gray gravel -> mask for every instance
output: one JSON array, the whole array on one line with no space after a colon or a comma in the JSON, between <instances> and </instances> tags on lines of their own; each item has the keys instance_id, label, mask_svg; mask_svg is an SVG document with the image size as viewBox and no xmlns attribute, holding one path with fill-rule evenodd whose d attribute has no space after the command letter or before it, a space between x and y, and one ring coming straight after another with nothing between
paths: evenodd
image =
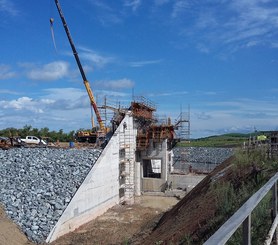
<instances>
[{"instance_id":1,"label":"gray gravel","mask_svg":"<svg viewBox=\"0 0 278 245\"><path fill-rule=\"evenodd\" d=\"M100 150L90 149L79 150L77 149L61 149L39 148L14 148L9 150L0 150L0 202L4 205L6 212L10 218L18 224L29 239L37 243L44 242L53 227L56 223L78 188L96 161L100 154Z\"/></svg>"},{"instance_id":2,"label":"gray gravel","mask_svg":"<svg viewBox=\"0 0 278 245\"><path fill-rule=\"evenodd\" d=\"M218 165L234 154L234 150L231 148L225 148L203 147L177 147L173 149L174 157L174 169L188 172L189 165L191 165L194 169L206 172L210 171Z\"/></svg>"},{"instance_id":3,"label":"gray gravel","mask_svg":"<svg viewBox=\"0 0 278 245\"><path fill-rule=\"evenodd\" d=\"M4 205L6 212L10 218L18 224L29 239L37 243L43 243L58 220L78 188L96 161L101 152L94 149L85 149L81 150L75 149L26 148L15 148L8 150L0 150L0 202ZM181 169L190 164L195 168L199 168L202 163L209 164L219 164L233 154L233 150L226 148L183 147L181 148L174 148L174 165L175 169Z\"/></svg>"}]
</instances>

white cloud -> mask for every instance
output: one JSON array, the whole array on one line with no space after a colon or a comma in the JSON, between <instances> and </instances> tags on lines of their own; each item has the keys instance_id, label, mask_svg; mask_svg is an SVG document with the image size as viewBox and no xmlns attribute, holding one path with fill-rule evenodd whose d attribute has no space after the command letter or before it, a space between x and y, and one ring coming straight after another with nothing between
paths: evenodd
<instances>
[{"instance_id":1,"label":"white cloud","mask_svg":"<svg viewBox=\"0 0 278 245\"><path fill-rule=\"evenodd\" d=\"M3 12L8 14L14 16L18 15L19 12L18 11L11 0L0 0L0 12Z\"/></svg>"},{"instance_id":2,"label":"white cloud","mask_svg":"<svg viewBox=\"0 0 278 245\"><path fill-rule=\"evenodd\" d=\"M68 63L63 61L57 61L45 65L33 67L28 70L27 73L27 77L32 80L51 81L63 78L68 76L69 72L70 72Z\"/></svg>"},{"instance_id":3,"label":"white cloud","mask_svg":"<svg viewBox=\"0 0 278 245\"><path fill-rule=\"evenodd\" d=\"M217 18L217 16L213 10L208 9L205 11L200 11L199 15L197 16L196 25L197 28L205 29L207 28L218 27L219 25Z\"/></svg>"},{"instance_id":4,"label":"white cloud","mask_svg":"<svg viewBox=\"0 0 278 245\"><path fill-rule=\"evenodd\" d=\"M257 0L252 0L244 1L240 0L230 1L215 1L211 5L208 0L201 4L197 1L193 1L177 0L173 5L173 10L171 14L175 21L172 24L181 28L180 33L187 38L187 43L189 39L198 44L195 47L201 52L206 53L221 49L221 52L232 53L244 48L250 48L256 46L267 46L273 48L277 48L278 21L278 6L276 2L272 0L267 1Z\"/></svg>"},{"instance_id":5,"label":"white cloud","mask_svg":"<svg viewBox=\"0 0 278 245\"><path fill-rule=\"evenodd\" d=\"M133 10L131 11L136 11L138 9L141 4L141 0L125 0L124 5L125 7L129 7Z\"/></svg>"},{"instance_id":6,"label":"white cloud","mask_svg":"<svg viewBox=\"0 0 278 245\"><path fill-rule=\"evenodd\" d=\"M271 43L272 48L278 48L278 42L274 41Z\"/></svg>"},{"instance_id":7,"label":"white cloud","mask_svg":"<svg viewBox=\"0 0 278 245\"><path fill-rule=\"evenodd\" d=\"M8 94L13 95L17 95L20 93L11 90L5 89L0 89L0 94Z\"/></svg>"},{"instance_id":8,"label":"white cloud","mask_svg":"<svg viewBox=\"0 0 278 245\"><path fill-rule=\"evenodd\" d=\"M106 80L97 81L94 83L97 87L105 89L110 89L112 90L117 89L115 90L122 89L129 89L134 87L134 82L128 79L124 78L123 79L115 80L110 80L106 81Z\"/></svg>"},{"instance_id":9,"label":"white cloud","mask_svg":"<svg viewBox=\"0 0 278 245\"><path fill-rule=\"evenodd\" d=\"M67 99L76 100L81 97L86 95L86 91L84 86L84 89L75 88L71 88L69 87L67 88L54 88L44 89L43 91L45 95L41 96L43 97L41 98L54 100L63 99Z\"/></svg>"},{"instance_id":10,"label":"white cloud","mask_svg":"<svg viewBox=\"0 0 278 245\"><path fill-rule=\"evenodd\" d=\"M4 109L12 109L16 111L29 111L37 113L43 113L43 111L42 107L45 101L33 100L32 98L26 97L22 97L15 100L7 101L3 101L5 100L0 101L0 106Z\"/></svg>"},{"instance_id":11,"label":"white cloud","mask_svg":"<svg viewBox=\"0 0 278 245\"><path fill-rule=\"evenodd\" d=\"M46 127L56 130L62 128L64 131L75 130L82 128L91 128L91 107L89 99L85 89L71 88L52 88L43 90L44 95L38 98L25 97L9 100L0 100L0 115L4 115L0 122L0 128L13 127L22 127L27 124L39 128ZM106 91L103 90L97 93L101 96L109 95L109 104L113 103L118 106L119 97L124 98L129 95L125 93ZM98 105L102 105L100 102Z\"/></svg>"},{"instance_id":12,"label":"white cloud","mask_svg":"<svg viewBox=\"0 0 278 245\"><path fill-rule=\"evenodd\" d=\"M269 117L278 115L277 109L277 105L276 101L268 100L264 100L262 97L259 101L259 99L254 99L240 98L241 99L223 101L213 102L207 102L206 104L211 107L218 108L216 107L226 108L226 110L237 114L241 114L246 116L246 114L250 113L260 113L264 112Z\"/></svg>"},{"instance_id":13,"label":"white cloud","mask_svg":"<svg viewBox=\"0 0 278 245\"><path fill-rule=\"evenodd\" d=\"M0 106L6 113L8 109L10 111L12 110L24 112L29 111L36 113L48 113L49 111L64 110L79 109L86 108L90 108L90 101L85 89L83 90L72 88L55 88L51 89L44 89L44 95L39 98L24 97L20 97L16 99L10 100L0 100Z\"/></svg>"},{"instance_id":14,"label":"white cloud","mask_svg":"<svg viewBox=\"0 0 278 245\"><path fill-rule=\"evenodd\" d=\"M259 44L259 43L264 44L268 41L269 45L272 41L271 40L277 32L278 24L278 9L277 5L273 6L268 5L268 3L273 3L273 1L262 1L258 0L252 1L241 1L237 0L235 1L231 1L229 5L230 10L236 15L234 17L230 17L224 26L224 30L225 32L222 36L223 41L227 43L233 43L237 42L246 43L246 46L250 47L250 45Z\"/></svg>"},{"instance_id":15,"label":"white cloud","mask_svg":"<svg viewBox=\"0 0 278 245\"><path fill-rule=\"evenodd\" d=\"M190 5L188 0L179 0L175 1L175 2L173 6L172 15L171 13L172 18L176 18L177 17L187 9Z\"/></svg>"},{"instance_id":16,"label":"white cloud","mask_svg":"<svg viewBox=\"0 0 278 245\"><path fill-rule=\"evenodd\" d=\"M127 97L128 97L132 94L122 92L107 90L98 90L97 93L98 96L106 96L106 99L108 95L108 103L111 99L111 101L115 101L119 102L125 99L122 98ZM120 97L120 100L119 99Z\"/></svg>"},{"instance_id":17,"label":"white cloud","mask_svg":"<svg viewBox=\"0 0 278 245\"><path fill-rule=\"evenodd\" d=\"M193 137L198 137L207 135L220 134L232 132L252 132L255 126L259 130L275 130L277 126L278 116L277 107L278 105L276 101L259 99L255 100L251 99L237 99L235 100L231 100L215 102L206 102L204 101L201 103L206 105L204 112L204 106L197 108L195 104L191 106L191 126Z\"/></svg>"},{"instance_id":18,"label":"white cloud","mask_svg":"<svg viewBox=\"0 0 278 245\"><path fill-rule=\"evenodd\" d=\"M154 0L155 5L157 6L161 6L169 2L171 0Z\"/></svg>"},{"instance_id":19,"label":"white cloud","mask_svg":"<svg viewBox=\"0 0 278 245\"><path fill-rule=\"evenodd\" d=\"M83 47L79 47L80 52L79 54L81 58L88 61L93 63L94 64L98 67L102 67L114 61L114 57L102 56L96 52L90 49Z\"/></svg>"},{"instance_id":20,"label":"white cloud","mask_svg":"<svg viewBox=\"0 0 278 245\"><path fill-rule=\"evenodd\" d=\"M90 128L90 104L88 96L85 90L77 88L52 88L43 90L44 95L38 98L25 97L9 100L0 100L0 115L6 115L1 118L0 126L3 128L13 126L20 127L31 123L33 127L47 127L57 129L63 128L65 131L74 129L85 128ZM278 114L277 109L278 105L276 100L265 99L261 98L256 100L243 98L232 100L223 100L218 102L200 101L207 98L202 91L196 95L201 99L194 103L191 103L191 133L192 137L198 137L216 134L235 132L251 132L255 126L259 130L273 130L277 128ZM118 106L120 101L123 107L123 102L129 105L131 97L131 93L114 92L110 90L96 90L98 99L105 95L108 95L108 105ZM159 105L161 111L174 118L176 113L178 114L179 108L172 109L168 107L166 98ZM175 98L179 95L191 95L186 91L175 91L170 92L154 94L154 96L169 96ZM119 84L131 84L128 79L119 80ZM110 81L110 87L117 81ZM104 104L98 101L99 106ZM199 109L197 103L202 105Z\"/></svg>"},{"instance_id":21,"label":"white cloud","mask_svg":"<svg viewBox=\"0 0 278 245\"><path fill-rule=\"evenodd\" d=\"M44 90L45 95L41 96L42 99L53 101L53 103L49 104L49 109L52 110L70 110L75 109L90 108L90 102L85 87L84 89L72 88L52 88L48 89Z\"/></svg>"},{"instance_id":22,"label":"white cloud","mask_svg":"<svg viewBox=\"0 0 278 245\"><path fill-rule=\"evenodd\" d=\"M187 95L188 93L188 91L172 91L172 92L156 93L149 93L148 95L149 97L153 97L166 96L164 97L168 96L170 97L172 96Z\"/></svg>"},{"instance_id":23,"label":"white cloud","mask_svg":"<svg viewBox=\"0 0 278 245\"><path fill-rule=\"evenodd\" d=\"M103 2L105 1L95 0L91 0L90 3L96 7L98 11L97 12L97 18L102 25L106 26L111 24L115 24L122 23L122 19L119 12L115 11L115 9L109 6L108 3Z\"/></svg>"},{"instance_id":24,"label":"white cloud","mask_svg":"<svg viewBox=\"0 0 278 245\"><path fill-rule=\"evenodd\" d=\"M112 8L107 4L103 1L101 0L90 0L90 3L95 6L106 11L112 11Z\"/></svg>"},{"instance_id":25,"label":"white cloud","mask_svg":"<svg viewBox=\"0 0 278 245\"><path fill-rule=\"evenodd\" d=\"M202 53L209 54L210 52L210 48L204 44L203 43L199 43L198 45L197 43L197 49Z\"/></svg>"},{"instance_id":26,"label":"white cloud","mask_svg":"<svg viewBox=\"0 0 278 245\"><path fill-rule=\"evenodd\" d=\"M0 64L0 80L3 80L13 78L16 76L16 72L12 71L10 66L2 64Z\"/></svg>"},{"instance_id":27,"label":"white cloud","mask_svg":"<svg viewBox=\"0 0 278 245\"><path fill-rule=\"evenodd\" d=\"M158 60L153 60L137 61L131 62L128 64L132 67L142 67L148 65L157 64L162 62L162 60L160 59Z\"/></svg>"},{"instance_id":28,"label":"white cloud","mask_svg":"<svg viewBox=\"0 0 278 245\"><path fill-rule=\"evenodd\" d=\"M200 113L196 113L196 115L197 119L202 120L207 120L212 118L212 116L206 112L198 112Z\"/></svg>"},{"instance_id":29,"label":"white cloud","mask_svg":"<svg viewBox=\"0 0 278 245\"><path fill-rule=\"evenodd\" d=\"M80 89L68 88L63 88L59 89L55 88L53 89L48 89L44 90L44 96L38 98L24 97L20 97L16 99L8 100L0 100L0 115L4 115L0 123L1 128L10 127L22 127L27 124L37 128L46 127L52 128L56 130L62 128L66 131L72 130L76 130L83 127L86 128L90 128L90 102L85 90L81 91Z\"/></svg>"}]
</instances>

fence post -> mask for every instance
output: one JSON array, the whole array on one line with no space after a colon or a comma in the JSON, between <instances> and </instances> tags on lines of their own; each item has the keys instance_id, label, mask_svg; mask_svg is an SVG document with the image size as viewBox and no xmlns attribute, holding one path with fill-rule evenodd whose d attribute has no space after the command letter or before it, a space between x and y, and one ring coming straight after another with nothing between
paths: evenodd
<instances>
[{"instance_id":1,"label":"fence post","mask_svg":"<svg viewBox=\"0 0 278 245\"><path fill-rule=\"evenodd\" d=\"M273 219L272 221L273 223L277 215L277 181L276 181L273 186L272 189L272 197L273 213ZM274 244L278 245L278 232L277 227L276 227L273 240L274 242Z\"/></svg>"},{"instance_id":2,"label":"fence post","mask_svg":"<svg viewBox=\"0 0 278 245\"><path fill-rule=\"evenodd\" d=\"M251 212L243 222L243 245L251 245Z\"/></svg>"}]
</instances>

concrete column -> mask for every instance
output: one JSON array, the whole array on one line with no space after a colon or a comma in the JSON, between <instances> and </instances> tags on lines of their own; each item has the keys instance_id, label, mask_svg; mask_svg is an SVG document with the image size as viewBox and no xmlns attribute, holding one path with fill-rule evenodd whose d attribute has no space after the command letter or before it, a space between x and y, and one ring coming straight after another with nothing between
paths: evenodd
<instances>
[{"instance_id":1,"label":"concrete column","mask_svg":"<svg viewBox=\"0 0 278 245\"><path fill-rule=\"evenodd\" d=\"M134 192L135 196L141 196L141 175L142 177L141 170L141 164L142 163L138 162L133 163L135 164L134 168L135 174L135 180L134 182L135 186L135 190Z\"/></svg>"}]
</instances>

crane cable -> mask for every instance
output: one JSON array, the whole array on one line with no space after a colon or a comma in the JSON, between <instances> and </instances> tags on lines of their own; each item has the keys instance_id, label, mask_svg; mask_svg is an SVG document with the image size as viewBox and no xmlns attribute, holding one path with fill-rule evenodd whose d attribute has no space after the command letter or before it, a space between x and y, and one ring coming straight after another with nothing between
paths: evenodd
<instances>
[{"instance_id":1,"label":"crane cable","mask_svg":"<svg viewBox=\"0 0 278 245\"><path fill-rule=\"evenodd\" d=\"M50 18L50 26L52 38L53 44L56 52L57 54L57 49L55 39L54 30L53 26L54 20L53 18Z\"/></svg>"}]
</instances>

